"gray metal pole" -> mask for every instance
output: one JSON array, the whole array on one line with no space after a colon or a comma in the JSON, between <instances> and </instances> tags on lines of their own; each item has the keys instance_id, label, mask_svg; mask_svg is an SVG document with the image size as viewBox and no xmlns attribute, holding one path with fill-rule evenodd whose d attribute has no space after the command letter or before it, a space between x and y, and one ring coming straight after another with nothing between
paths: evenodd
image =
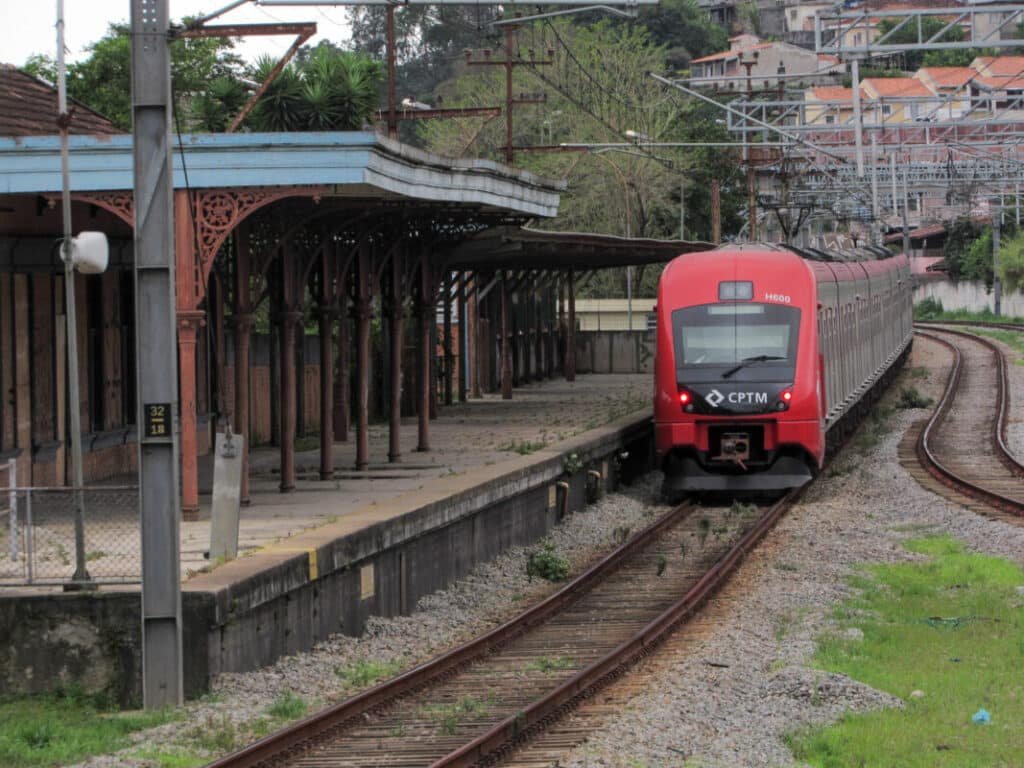
<instances>
[{"instance_id":1,"label":"gray metal pole","mask_svg":"<svg viewBox=\"0 0 1024 768\"><path fill-rule=\"evenodd\" d=\"M144 707L153 709L183 704L180 570L179 495L178 396L177 392L173 219L172 215L173 193L170 134L169 0L131 0L133 116L134 120L135 291L140 510L142 542L142 638Z\"/></svg>"},{"instance_id":2,"label":"gray metal pole","mask_svg":"<svg viewBox=\"0 0 1024 768\"><path fill-rule=\"evenodd\" d=\"M680 204L680 215L679 219L680 225L680 240L685 240L685 178L680 183L680 193L681 197Z\"/></svg>"},{"instance_id":3,"label":"gray metal pole","mask_svg":"<svg viewBox=\"0 0 1024 768\"><path fill-rule=\"evenodd\" d=\"M903 185L902 216L903 240L903 250L905 255L911 256L910 247L908 199L907 174L906 164L903 167Z\"/></svg>"},{"instance_id":4,"label":"gray metal pole","mask_svg":"<svg viewBox=\"0 0 1024 768\"><path fill-rule=\"evenodd\" d=\"M999 275L999 258L1002 210L1001 205L998 211L993 211L992 220L993 278L993 311L996 316L1001 316L1002 284Z\"/></svg>"},{"instance_id":5,"label":"gray metal pole","mask_svg":"<svg viewBox=\"0 0 1024 768\"><path fill-rule=\"evenodd\" d=\"M856 57L851 62L852 88L855 136L857 177L862 179L864 175L863 129L863 118L860 93L860 84L859 61Z\"/></svg>"},{"instance_id":6,"label":"gray metal pole","mask_svg":"<svg viewBox=\"0 0 1024 768\"><path fill-rule=\"evenodd\" d=\"M86 565L84 530L84 508L79 383L77 333L77 312L74 265L72 258L72 221L71 214L68 123L64 34L64 19L63 0L57 0L57 25L58 117L61 141L62 201L62 221L63 235L61 254L64 264L65 300L66 304L68 401L70 423L67 429L71 439L71 465L76 567L72 579L79 587L91 580Z\"/></svg>"},{"instance_id":7,"label":"gray metal pole","mask_svg":"<svg viewBox=\"0 0 1024 768\"><path fill-rule=\"evenodd\" d=\"M890 173L892 192L891 190L892 210L894 215L899 213L899 206L897 193L896 154L890 154Z\"/></svg>"},{"instance_id":8,"label":"gray metal pole","mask_svg":"<svg viewBox=\"0 0 1024 768\"><path fill-rule=\"evenodd\" d=\"M872 224L871 229L873 242L877 245L880 244L879 209L878 190L878 182L877 165L878 161L877 146L877 136L873 133L871 138L872 150L871 184L872 194Z\"/></svg>"},{"instance_id":9,"label":"gray metal pole","mask_svg":"<svg viewBox=\"0 0 1024 768\"><path fill-rule=\"evenodd\" d=\"M626 266L627 290L627 320L628 330L632 331L632 265ZM627 239L631 239L631 223L627 218L626 229L626 235Z\"/></svg>"}]
</instances>

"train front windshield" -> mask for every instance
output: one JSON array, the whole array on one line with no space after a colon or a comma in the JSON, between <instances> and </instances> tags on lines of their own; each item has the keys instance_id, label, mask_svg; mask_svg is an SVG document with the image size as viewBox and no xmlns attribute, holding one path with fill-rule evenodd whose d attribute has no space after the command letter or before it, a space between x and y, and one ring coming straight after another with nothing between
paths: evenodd
<instances>
[{"instance_id":1,"label":"train front windshield","mask_svg":"<svg viewBox=\"0 0 1024 768\"><path fill-rule=\"evenodd\" d=\"M741 303L720 303L689 307L672 311L672 323L678 381L708 381L720 379L725 374L739 380L778 380L792 377L795 367L801 310L778 304ZM742 368L732 371L742 363Z\"/></svg>"}]
</instances>

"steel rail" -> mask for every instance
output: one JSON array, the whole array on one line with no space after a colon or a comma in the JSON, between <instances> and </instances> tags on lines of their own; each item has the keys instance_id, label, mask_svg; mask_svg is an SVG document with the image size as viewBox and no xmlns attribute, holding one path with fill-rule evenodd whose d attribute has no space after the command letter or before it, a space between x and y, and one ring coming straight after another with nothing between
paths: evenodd
<instances>
[{"instance_id":1,"label":"steel rail","mask_svg":"<svg viewBox=\"0 0 1024 768\"><path fill-rule=\"evenodd\" d=\"M756 524L692 586L682 598L653 620L631 639L624 642L603 658L584 669L521 712L504 720L466 745L432 764L431 768L447 768L494 765L517 747L560 719L606 685L619 678L663 641L684 620L693 615L703 602L725 582L743 559L773 526L803 491L802 487L791 492L771 506Z\"/></svg>"},{"instance_id":2,"label":"steel rail","mask_svg":"<svg viewBox=\"0 0 1024 768\"><path fill-rule=\"evenodd\" d=\"M953 354L953 365L940 401L918 437L916 451L919 460L932 476L945 485L1001 510L1024 517L1024 503L984 487L952 470L941 461L932 445L931 440L946 418L955 400L961 381L963 362L961 351L956 345L932 333L918 330L917 335L931 340L947 348ZM996 384L997 414L992 424L990 438L994 455L1016 477L1024 476L1024 465L1017 461L1006 445L1005 434L1009 411L1009 392L1008 375L1003 354L994 344L976 335L958 331L943 329L942 333L962 336L980 343L992 351L996 360Z\"/></svg>"},{"instance_id":3,"label":"steel rail","mask_svg":"<svg viewBox=\"0 0 1024 768\"><path fill-rule=\"evenodd\" d=\"M623 560L649 544L669 528L684 519L696 507L684 502L632 537L552 595L495 629L393 678L265 737L240 750L209 763L207 768L252 768L279 761L306 751L321 740L351 724L362 721L365 715L447 678L477 659L495 652L531 629L543 623L599 584L604 578L612 574Z\"/></svg>"}]
</instances>

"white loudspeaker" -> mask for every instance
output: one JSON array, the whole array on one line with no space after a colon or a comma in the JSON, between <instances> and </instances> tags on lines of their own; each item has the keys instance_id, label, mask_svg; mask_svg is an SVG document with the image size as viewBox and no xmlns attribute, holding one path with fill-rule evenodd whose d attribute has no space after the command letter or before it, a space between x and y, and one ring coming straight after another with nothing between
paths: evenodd
<instances>
[{"instance_id":1,"label":"white loudspeaker","mask_svg":"<svg viewBox=\"0 0 1024 768\"><path fill-rule=\"evenodd\" d=\"M106 235L102 232L90 231L83 231L77 237L73 238L72 253L72 263L78 271L84 274L97 274L102 273L107 269L109 258L109 249Z\"/></svg>"}]
</instances>

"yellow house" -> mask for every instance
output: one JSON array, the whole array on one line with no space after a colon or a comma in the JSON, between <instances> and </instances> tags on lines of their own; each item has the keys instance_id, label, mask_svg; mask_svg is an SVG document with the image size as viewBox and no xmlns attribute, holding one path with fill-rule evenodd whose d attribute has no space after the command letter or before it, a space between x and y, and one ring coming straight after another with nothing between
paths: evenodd
<instances>
[{"instance_id":1,"label":"yellow house","mask_svg":"<svg viewBox=\"0 0 1024 768\"><path fill-rule=\"evenodd\" d=\"M895 78L868 78L861 82L862 106L865 124L878 124L901 123L925 119L939 106L940 102L924 83L915 77L899 77Z\"/></svg>"},{"instance_id":2,"label":"yellow house","mask_svg":"<svg viewBox=\"0 0 1024 768\"><path fill-rule=\"evenodd\" d=\"M850 122L853 116L853 105L852 88L832 86L820 86L806 89L804 93L804 124L839 125Z\"/></svg>"}]
</instances>

